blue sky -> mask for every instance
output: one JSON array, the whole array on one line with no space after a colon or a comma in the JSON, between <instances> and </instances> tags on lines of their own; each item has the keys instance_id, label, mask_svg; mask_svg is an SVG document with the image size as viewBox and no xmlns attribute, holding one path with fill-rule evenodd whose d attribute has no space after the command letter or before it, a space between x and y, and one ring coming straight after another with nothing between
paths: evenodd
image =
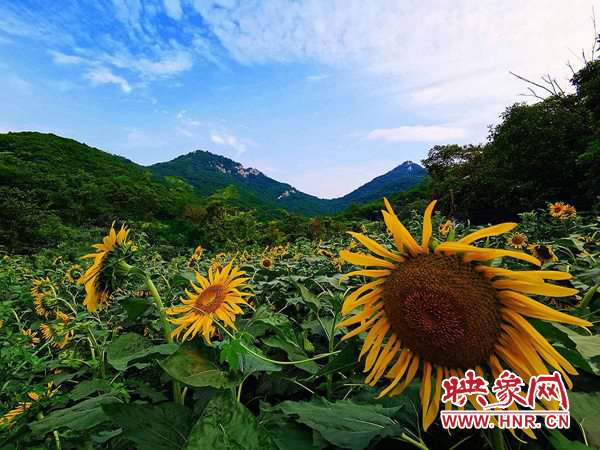
<instances>
[{"instance_id":1,"label":"blue sky","mask_svg":"<svg viewBox=\"0 0 600 450\"><path fill-rule=\"evenodd\" d=\"M569 72L564 63L581 66L581 49L590 50L593 41L592 10L600 11L600 2L584 0L427 1L295 0L234 1L170 0L58 1L5 0L0 6L0 131L36 130L64 135L144 164L167 160L198 148L228 156L312 195L338 197L406 160L421 160L432 145L447 143L476 143L486 140L488 124L496 123L504 107L516 101L526 101L526 86L507 73L511 70L533 79L549 72L566 86Z\"/></svg>"}]
</instances>

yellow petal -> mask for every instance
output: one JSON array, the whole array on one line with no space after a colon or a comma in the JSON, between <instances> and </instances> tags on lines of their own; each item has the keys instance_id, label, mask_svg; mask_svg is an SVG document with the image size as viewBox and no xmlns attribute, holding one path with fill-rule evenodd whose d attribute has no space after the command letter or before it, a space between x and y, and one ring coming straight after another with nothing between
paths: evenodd
<instances>
[{"instance_id":1,"label":"yellow petal","mask_svg":"<svg viewBox=\"0 0 600 450\"><path fill-rule=\"evenodd\" d=\"M343 249L340 253L340 257L351 264L363 266L368 266L383 267L391 269L395 269L396 267L393 263L377 258L373 256L360 253L353 253Z\"/></svg>"},{"instance_id":2,"label":"yellow petal","mask_svg":"<svg viewBox=\"0 0 600 450\"><path fill-rule=\"evenodd\" d=\"M576 289L570 288L544 283L532 283L523 281L507 280L500 280L492 282L492 286L497 289L509 289L525 293L537 295L543 295L551 297L564 297L576 295L579 291Z\"/></svg>"},{"instance_id":3,"label":"yellow petal","mask_svg":"<svg viewBox=\"0 0 600 450\"><path fill-rule=\"evenodd\" d=\"M471 233L457 241L457 242L465 244L469 244L477 240L488 237L495 236L506 233L513 229L518 225L515 223L504 223L484 228L480 230Z\"/></svg>"},{"instance_id":4,"label":"yellow petal","mask_svg":"<svg viewBox=\"0 0 600 450\"><path fill-rule=\"evenodd\" d=\"M501 249L481 248L456 242L444 242L437 246L435 250L436 255L442 252L448 252L467 253L476 256L471 259L480 260L487 260L505 256L529 262L538 266L542 265L537 258L522 252Z\"/></svg>"},{"instance_id":5,"label":"yellow petal","mask_svg":"<svg viewBox=\"0 0 600 450\"><path fill-rule=\"evenodd\" d=\"M364 269L366 270L360 270L354 271L344 274L340 277L340 281L344 280L347 278L354 276L363 276L371 278L377 278L386 277L391 274L391 270L382 269L372 270Z\"/></svg>"},{"instance_id":6,"label":"yellow petal","mask_svg":"<svg viewBox=\"0 0 600 450\"><path fill-rule=\"evenodd\" d=\"M498 294L503 304L523 315L539 319L570 324L582 327L590 327L594 324L588 321L556 310L548 306L534 300L522 294L510 291L501 291Z\"/></svg>"},{"instance_id":7,"label":"yellow petal","mask_svg":"<svg viewBox=\"0 0 600 450\"><path fill-rule=\"evenodd\" d=\"M423 219L422 242L422 248L425 253L429 253L429 244L432 234L432 222L431 220L432 212L438 200L433 200L427 207L425 211Z\"/></svg>"},{"instance_id":8,"label":"yellow petal","mask_svg":"<svg viewBox=\"0 0 600 450\"><path fill-rule=\"evenodd\" d=\"M353 232L347 232L352 236L369 250L374 253L382 257L389 258L396 261L402 262L404 259L402 256L395 254L390 251L372 239L362 234Z\"/></svg>"}]
</instances>

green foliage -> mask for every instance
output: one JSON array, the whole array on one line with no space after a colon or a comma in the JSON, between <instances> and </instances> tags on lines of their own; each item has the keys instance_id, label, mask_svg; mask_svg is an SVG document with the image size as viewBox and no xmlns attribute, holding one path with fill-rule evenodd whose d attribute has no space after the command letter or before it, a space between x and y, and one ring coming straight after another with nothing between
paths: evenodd
<instances>
[{"instance_id":1,"label":"green foliage","mask_svg":"<svg viewBox=\"0 0 600 450\"><path fill-rule=\"evenodd\" d=\"M454 216L470 218L476 222L502 220L514 217L520 211L540 207L547 203L560 200L574 204L581 210L588 210L594 206L600 195L600 189L597 180L600 175L600 114L599 99L600 61L591 61L572 78L577 93L555 95L533 104L515 104L506 109L499 124L492 129L487 144L466 146L450 145L433 147L423 162L432 180L433 192L441 199L444 209Z\"/></svg>"},{"instance_id":2,"label":"green foliage","mask_svg":"<svg viewBox=\"0 0 600 450\"><path fill-rule=\"evenodd\" d=\"M193 428L191 432L184 450L193 450L207 448L218 450L275 450L273 442L262 430L255 417L246 407L225 394L214 396L207 406L203 414Z\"/></svg>"},{"instance_id":3,"label":"green foliage","mask_svg":"<svg viewBox=\"0 0 600 450\"><path fill-rule=\"evenodd\" d=\"M103 410L113 423L115 427L122 429L120 437L135 444L137 450L179 450L183 448L193 424L191 411L187 408L173 403L163 403L158 405L145 405L135 404L121 405L113 404L103 405Z\"/></svg>"},{"instance_id":4,"label":"green foliage","mask_svg":"<svg viewBox=\"0 0 600 450\"><path fill-rule=\"evenodd\" d=\"M341 301L348 288L355 287L358 280L340 282L340 272L351 268L341 266L336 254L350 243L345 232L318 244L305 238L279 248L237 250L236 254L206 250L200 260L191 262L187 256L164 257L159 251L163 248L147 241L145 233L133 229L131 238L140 247L130 255L131 263L151 273L166 306L178 303L196 270L204 274L213 263L226 264L235 254L251 281L251 306L237 320L232 335L219 331L209 346L199 337L182 345L165 343L159 315L139 276L120 280L106 310L91 314L83 308L84 288L65 277L73 262L47 250L32 256L6 255L0 258L0 322L0 379L0 414L5 414L34 392L40 397L9 426L0 426L0 440L18 448L55 448L58 441L62 449L93 448L189 449L202 448L263 448L283 450L345 448L449 448L467 439L464 445L487 449L489 436L483 431L446 432L436 423L424 434L420 429L419 379L415 380L400 397L376 399L378 388L365 385L359 355L362 338L340 341L345 330L339 328ZM600 293L596 289L600 272L600 221L586 218L560 220L542 211L522 214L517 230L527 235L531 243L552 244L559 261L546 262L543 269L569 270L575 277L566 283L580 289L580 299L537 299L556 308L597 323L600 312ZM598 335L594 328L592 335L538 320L530 321L580 373L570 394L573 427L560 433L539 431L537 448L584 445L584 436L590 446L598 446ZM56 338L46 339L41 335L41 324L56 324L56 316L43 317L35 312L30 290L33 280L47 276L54 288L47 301L72 318L65 330L74 334L64 349L55 346ZM355 224L385 246L392 242L378 221ZM410 232L416 235L421 226L421 217L410 211L400 211ZM179 404L170 386L174 379L182 384L184 406ZM472 231L471 225L455 222L456 238ZM446 219L437 214L433 218L434 239L443 241L437 226ZM489 247L505 248L506 235L488 240ZM507 432L502 435L512 449L525 448ZM34 344L23 332L30 329L41 340ZM264 269L260 261L270 257L273 266ZM192 254L192 247L182 252Z\"/></svg>"},{"instance_id":5,"label":"green foliage","mask_svg":"<svg viewBox=\"0 0 600 450\"><path fill-rule=\"evenodd\" d=\"M107 351L107 362L116 369L122 371L126 370L131 365L141 368L139 360L144 359L152 355L162 354L163 355L169 355L173 353L177 350L178 346L174 344L169 344L153 345L141 336L135 333L127 333L120 336L109 344Z\"/></svg>"}]
</instances>

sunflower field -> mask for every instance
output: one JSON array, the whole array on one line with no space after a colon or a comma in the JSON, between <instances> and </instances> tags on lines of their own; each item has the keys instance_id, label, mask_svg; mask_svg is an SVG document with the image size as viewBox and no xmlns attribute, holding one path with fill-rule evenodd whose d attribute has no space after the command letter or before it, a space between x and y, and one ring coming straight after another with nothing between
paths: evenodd
<instances>
[{"instance_id":1,"label":"sunflower field","mask_svg":"<svg viewBox=\"0 0 600 450\"><path fill-rule=\"evenodd\" d=\"M436 214L434 201L424 211L402 212L403 222L395 215L401 207L385 201L381 220L356 222L350 229L326 241L301 238L280 246L239 248L225 253L210 249L210 242L199 242L197 247L165 251L152 243L142 227L116 222L109 229L96 232L87 253L61 247L29 256L0 254L0 449L134 449L149 450L212 449L471 449L571 449L600 448L600 218L558 201L541 210L520 214L518 222L476 227ZM523 378L558 371L567 385L571 419L569 429L443 429L439 410L456 409L450 402L441 402L441 379L464 374L469 368L490 381L507 368ZM471 397L461 410L479 408ZM538 406L553 410L552 400Z\"/></svg>"}]
</instances>

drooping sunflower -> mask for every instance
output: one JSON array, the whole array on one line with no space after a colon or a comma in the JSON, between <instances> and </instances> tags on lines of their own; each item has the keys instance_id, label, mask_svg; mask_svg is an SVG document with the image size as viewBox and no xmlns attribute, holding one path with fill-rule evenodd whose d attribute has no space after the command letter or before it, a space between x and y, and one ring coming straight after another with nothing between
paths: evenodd
<instances>
[{"instance_id":1,"label":"drooping sunflower","mask_svg":"<svg viewBox=\"0 0 600 450\"><path fill-rule=\"evenodd\" d=\"M53 306L57 303L54 295L55 289L54 285L48 277L44 278L37 278L33 280L33 286L30 292L34 300L35 312L41 317L47 318L51 315Z\"/></svg>"},{"instance_id":2,"label":"drooping sunflower","mask_svg":"<svg viewBox=\"0 0 600 450\"><path fill-rule=\"evenodd\" d=\"M33 331L30 329L23 329L21 333L29 339L29 342L31 346L35 346L40 343L40 339L37 334L37 333Z\"/></svg>"},{"instance_id":3,"label":"drooping sunflower","mask_svg":"<svg viewBox=\"0 0 600 450\"><path fill-rule=\"evenodd\" d=\"M439 232L442 237L446 237L454 227L454 223L450 220L446 220L446 221L439 225Z\"/></svg>"},{"instance_id":4,"label":"drooping sunflower","mask_svg":"<svg viewBox=\"0 0 600 450\"><path fill-rule=\"evenodd\" d=\"M70 266L70 268L65 272L64 279L66 280L70 283L74 283L81 277L83 273L83 269L81 265L77 264Z\"/></svg>"},{"instance_id":5,"label":"drooping sunflower","mask_svg":"<svg viewBox=\"0 0 600 450\"><path fill-rule=\"evenodd\" d=\"M54 348L63 349L70 343L74 335L74 330L67 329L68 324L71 322L72 318L66 314L60 311L56 311L57 318L57 322L50 324L45 323L40 325L40 330L45 340L51 343Z\"/></svg>"},{"instance_id":6,"label":"drooping sunflower","mask_svg":"<svg viewBox=\"0 0 600 450\"><path fill-rule=\"evenodd\" d=\"M527 247L530 252L539 260L543 263L550 262L557 262L558 258L554 252L552 246L548 245L540 244L532 244Z\"/></svg>"},{"instance_id":7,"label":"drooping sunflower","mask_svg":"<svg viewBox=\"0 0 600 450\"><path fill-rule=\"evenodd\" d=\"M94 312L107 305L110 294L110 288L103 276L103 271L106 260L109 255L119 249L127 251L130 247L130 243L128 240L129 229L123 224L118 232L114 229L114 222L107 236L104 237L102 242L91 246L98 251L83 256L83 259L90 258L94 258L94 262L78 280L78 284L84 284L86 293L84 304L89 312Z\"/></svg>"},{"instance_id":8,"label":"drooping sunflower","mask_svg":"<svg viewBox=\"0 0 600 450\"><path fill-rule=\"evenodd\" d=\"M14 408L3 415L0 419L0 426L5 426L9 425L14 422L16 418L24 413L28 410L33 406L33 402L25 401L26 402L21 402ZM38 401L40 397L36 392L30 392L26 395L33 401Z\"/></svg>"},{"instance_id":9,"label":"drooping sunflower","mask_svg":"<svg viewBox=\"0 0 600 450\"><path fill-rule=\"evenodd\" d=\"M514 248L519 249L525 248L527 245L528 238L525 234L517 232L513 233L512 233L507 237L506 241L508 245Z\"/></svg>"},{"instance_id":10,"label":"drooping sunflower","mask_svg":"<svg viewBox=\"0 0 600 450\"><path fill-rule=\"evenodd\" d=\"M208 344L216 329L213 322L217 319L223 322L225 326L235 329L234 321L237 315L243 312L239 305L248 305L246 299L252 293L242 291L249 278L243 277L246 273L233 266L233 260L223 269L208 268L208 279L196 272L195 277L198 284L191 282L193 292L186 290L186 297L180 297L181 304L166 309L166 314L173 316L168 320L178 327L172 332L172 336L177 338L181 336L181 340L193 339L199 332Z\"/></svg>"},{"instance_id":11,"label":"drooping sunflower","mask_svg":"<svg viewBox=\"0 0 600 450\"><path fill-rule=\"evenodd\" d=\"M501 257L510 257L539 266L539 261L531 255L516 251L472 246L479 239L509 233L517 224L505 223L478 230L456 241L447 241L432 248L432 230L431 215L436 201L430 203L424 214L422 240L419 245L397 217L386 198L383 219L397 248L392 251L361 233L350 234L373 254L341 252L341 256L349 263L366 268L346 274L374 279L359 287L346 297L342 309L344 315L352 315L340 323L340 327L354 327L343 339L366 333L360 356L365 357L366 383L373 386L386 377L389 383L378 396L398 395L408 386L421 369L421 392L423 428L427 429L434 421L439 410L442 379L451 376L463 377L466 369L472 368L481 376L486 365L495 378L506 368L519 373L523 378L547 372L546 364L560 371L569 386L573 386L567 374L576 374L574 367L543 338L524 317L531 317L585 327L592 326L589 322L557 311L530 298L528 294L561 297L574 295L577 290L544 282L547 280L569 280L571 275L563 272L534 270L515 271L486 265L485 261Z\"/></svg>"}]
</instances>

